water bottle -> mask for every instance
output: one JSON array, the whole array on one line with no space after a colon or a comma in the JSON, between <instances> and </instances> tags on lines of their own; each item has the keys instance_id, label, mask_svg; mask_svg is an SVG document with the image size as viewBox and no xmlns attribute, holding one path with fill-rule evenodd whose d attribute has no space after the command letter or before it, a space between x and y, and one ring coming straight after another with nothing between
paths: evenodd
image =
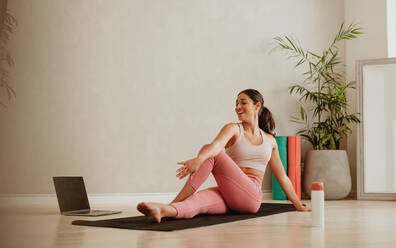
<instances>
[{"instance_id":1,"label":"water bottle","mask_svg":"<svg viewBox=\"0 0 396 248\"><path fill-rule=\"evenodd\" d=\"M320 227L324 227L324 187L322 182L313 182L311 186L311 195L312 215L312 225L315 226Z\"/></svg>"}]
</instances>

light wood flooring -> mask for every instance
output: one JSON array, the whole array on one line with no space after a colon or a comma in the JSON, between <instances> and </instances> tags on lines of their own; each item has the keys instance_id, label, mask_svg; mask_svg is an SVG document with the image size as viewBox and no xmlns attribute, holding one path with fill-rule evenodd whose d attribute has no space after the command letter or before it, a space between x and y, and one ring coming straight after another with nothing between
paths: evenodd
<instances>
[{"instance_id":1,"label":"light wood flooring","mask_svg":"<svg viewBox=\"0 0 396 248\"><path fill-rule=\"evenodd\" d=\"M33 202L29 203L8 204L4 200L0 206L0 248L27 247L31 248L60 247L169 247L175 248L180 247L202 248L219 247L269 247L273 248L290 247L297 248L316 247L362 247L396 247L396 201L359 201L353 200L331 201L325 201L325 225L323 229L311 226L311 212L291 212L212 226L169 232L143 231L79 226L70 225L72 221L78 219L97 219L116 218L140 215L135 209L136 202L102 203L91 204L92 209L122 210L123 214L99 217L69 217L59 215L56 199L48 202L38 204ZM307 203L311 205L309 200L303 200ZM264 202L280 202L267 200ZM166 202L163 198L162 202Z\"/></svg>"}]
</instances>

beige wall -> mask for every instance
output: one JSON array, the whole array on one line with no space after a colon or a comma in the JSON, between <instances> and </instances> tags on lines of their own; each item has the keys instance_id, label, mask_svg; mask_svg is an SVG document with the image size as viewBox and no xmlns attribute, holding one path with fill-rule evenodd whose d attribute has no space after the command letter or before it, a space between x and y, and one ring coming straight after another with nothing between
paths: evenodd
<instances>
[{"instance_id":1,"label":"beige wall","mask_svg":"<svg viewBox=\"0 0 396 248\"><path fill-rule=\"evenodd\" d=\"M386 0L387 18L387 31L388 37L387 35L388 47L388 57L396 57L396 0Z\"/></svg>"},{"instance_id":2,"label":"beige wall","mask_svg":"<svg viewBox=\"0 0 396 248\"><path fill-rule=\"evenodd\" d=\"M266 105L275 115L277 135L294 135L299 127L288 121L289 116L297 112L296 98L289 95L286 88L300 79L300 72L293 70L293 63L279 53L269 54L271 38L283 34L294 34L305 46L317 51L327 47L344 17L344 2L340 0L290 0L274 1L252 0L198 0L190 1L166 0L148 1L142 0L92 1L13 0L9 2L9 8L19 21L19 26L12 37L11 49L17 65L11 71L12 84L18 96L7 109L0 111L0 194L39 194L54 193L51 177L57 175L84 175L89 193L175 192L184 184L175 177L176 162L192 158L203 144L210 142L226 122L238 121L233 111L236 94L245 88L257 88L264 96ZM271 174L267 172L263 188L271 190ZM303 152L310 147L303 143ZM213 184L213 178L203 186Z\"/></svg>"},{"instance_id":3,"label":"beige wall","mask_svg":"<svg viewBox=\"0 0 396 248\"><path fill-rule=\"evenodd\" d=\"M356 60L367 59L383 58L387 57L387 33L386 0L345 0L345 20L349 23L353 21L359 23L364 29L364 34L358 39L347 42L345 46L345 57L347 77L348 81L356 80L355 70ZM355 126L352 128L352 134L348 138L348 143L347 150L351 169L352 181L352 195L356 195L356 158L357 146L356 148L357 130ZM350 101L350 112L356 112L356 107L357 91L349 91L347 94Z\"/></svg>"}]
</instances>

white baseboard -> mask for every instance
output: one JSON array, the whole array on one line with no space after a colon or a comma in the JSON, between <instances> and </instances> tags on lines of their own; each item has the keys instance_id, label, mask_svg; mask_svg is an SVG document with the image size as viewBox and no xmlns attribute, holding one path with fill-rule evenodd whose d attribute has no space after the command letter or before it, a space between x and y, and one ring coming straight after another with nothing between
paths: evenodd
<instances>
[{"instance_id":1,"label":"white baseboard","mask_svg":"<svg viewBox=\"0 0 396 248\"><path fill-rule=\"evenodd\" d=\"M161 193L116 193L94 194L89 194L88 197L91 205L100 204L135 204L142 201L154 201L158 202L167 203L173 200L176 196L178 192L163 192ZM7 195L0 195L0 205L5 205L9 206L20 205L24 206L25 205L33 206L38 205L57 205L57 199L55 194L9 194ZM263 200L268 200L272 199L272 190L263 190Z\"/></svg>"},{"instance_id":2,"label":"white baseboard","mask_svg":"<svg viewBox=\"0 0 396 248\"><path fill-rule=\"evenodd\" d=\"M272 198L272 190L263 190L263 200L271 200Z\"/></svg>"},{"instance_id":3,"label":"white baseboard","mask_svg":"<svg viewBox=\"0 0 396 248\"><path fill-rule=\"evenodd\" d=\"M136 204L137 202L144 201L169 202L178 194L175 192L166 192L164 193L116 193L94 194L88 194L88 198L91 205L102 204ZM41 205L57 205L57 199L55 194L14 194L12 195L0 195L0 205Z\"/></svg>"}]
</instances>

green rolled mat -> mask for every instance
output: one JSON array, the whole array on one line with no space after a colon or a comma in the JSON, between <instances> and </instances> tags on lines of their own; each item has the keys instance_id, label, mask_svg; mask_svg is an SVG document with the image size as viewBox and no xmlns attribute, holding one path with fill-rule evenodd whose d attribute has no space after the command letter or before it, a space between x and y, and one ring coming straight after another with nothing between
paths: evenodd
<instances>
[{"instance_id":1,"label":"green rolled mat","mask_svg":"<svg viewBox=\"0 0 396 248\"><path fill-rule=\"evenodd\" d=\"M277 143L281 162L282 162L286 174L287 176L287 160L288 162L287 153L287 146L288 148L287 141L287 136L276 136L275 138ZM272 175L272 199L275 200L287 200L287 196L286 195L282 189L279 183L276 179L274 175Z\"/></svg>"}]
</instances>

